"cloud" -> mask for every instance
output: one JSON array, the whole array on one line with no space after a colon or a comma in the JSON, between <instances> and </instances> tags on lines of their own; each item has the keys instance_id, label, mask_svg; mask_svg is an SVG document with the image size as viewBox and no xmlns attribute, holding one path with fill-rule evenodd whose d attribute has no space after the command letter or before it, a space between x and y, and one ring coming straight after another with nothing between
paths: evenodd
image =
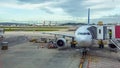
<instances>
[{"instance_id":1,"label":"cloud","mask_svg":"<svg viewBox=\"0 0 120 68\"><path fill-rule=\"evenodd\" d=\"M43 10L48 13L51 14L64 15L68 14L67 13L66 14L62 8L49 7L45 7L45 8L40 9Z\"/></svg>"},{"instance_id":2,"label":"cloud","mask_svg":"<svg viewBox=\"0 0 120 68\"><path fill-rule=\"evenodd\" d=\"M98 21L103 21L103 23L120 23L119 19L120 21L120 15L109 15L111 16L106 16L96 19L92 19L91 22L94 23L98 23Z\"/></svg>"},{"instance_id":3,"label":"cloud","mask_svg":"<svg viewBox=\"0 0 120 68\"><path fill-rule=\"evenodd\" d=\"M1 3L16 3L18 1L16 0L0 0Z\"/></svg>"},{"instance_id":4,"label":"cloud","mask_svg":"<svg viewBox=\"0 0 120 68\"><path fill-rule=\"evenodd\" d=\"M52 4L46 6L49 7L49 8L43 7L42 10L45 10L46 12L48 12L48 13L52 13L52 14L56 12L56 10L51 10L50 8L57 9L58 10L58 9L62 9L64 11L64 13L67 13L73 16L81 16L82 15L82 16L86 16L87 11L86 8L84 8L84 6L80 5L82 3L82 1L84 1L84 0L76 0L75 2L74 0L18 0L18 2L20 2L20 3L26 3L26 4L41 4L41 3L50 3L51 2ZM61 15L61 10L59 11ZM84 12L84 13L81 13L81 12ZM39 8L39 7L38 8ZM40 8L41 9L41 8ZM58 12L58 11L57 12Z\"/></svg>"},{"instance_id":5,"label":"cloud","mask_svg":"<svg viewBox=\"0 0 120 68\"><path fill-rule=\"evenodd\" d=\"M58 10L58 9L61 9L60 11L57 11L57 12L60 12L61 15L61 10L62 10L63 13L66 13L74 17L87 17L87 10L88 8L91 8L91 10L92 12L91 12L91 15L95 16L95 13L97 13L97 14L104 14L104 12L106 13L106 12L110 11L116 8L116 5L115 4L116 2L115 3L111 0L110 2L109 0L16 0L16 3L13 4L9 4L7 3L7 4L4 4L4 6L7 6L7 7L20 8L20 9L39 9L44 11L50 14L55 14L56 13L56 8ZM9 2L10 0L8 0ZM100 17L101 15L99 16ZM15 0L14 1L15 1ZM24 3L24 4L23 4ZM118 3L117 3L118 4ZM114 6L115 5L115 6ZM63 11L64 11L64 12Z\"/></svg>"},{"instance_id":6,"label":"cloud","mask_svg":"<svg viewBox=\"0 0 120 68\"><path fill-rule=\"evenodd\" d=\"M58 14L61 18L63 16L78 17L82 19L83 19L83 18L87 20L87 9L90 8L91 8L91 19L100 19L101 17L106 19L105 16L109 16L107 17L117 14L119 15L120 14L119 10L120 12L120 3L119 5L120 1L118 0L0 0L0 8L3 7L1 8L6 8L6 9L8 8L12 10L13 9L28 10L36 11L40 12L43 11L45 15L49 15L58 16Z\"/></svg>"},{"instance_id":7,"label":"cloud","mask_svg":"<svg viewBox=\"0 0 120 68\"><path fill-rule=\"evenodd\" d=\"M54 14L54 12L47 9L47 8L43 8L40 10L43 10L48 13L50 14Z\"/></svg>"},{"instance_id":8,"label":"cloud","mask_svg":"<svg viewBox=\"0 0 120 68\"><path fill-rule=\"evenodd\" d=\"M92 18L93 18L97 17L95 18L99 18L105 15L106 16L107 14L107 16L111 14L112 13L116 14L113 12L115 9L120 9L120 4L119 6L120 1L118 0L68 0L64 1L64 2L57 5L55 6L63 8L64 11L69 14L76 17L86 17L87 19L87 9L90 8L91 10L91 14ZM96 16L94 17L92 16Z\"/></svg>"},{"instance_id":9,"label":"cloud","mask_svg":"<svg viewBox=\"0 0 120 68\"><path fill-rule=\"evenodd\" d=\"M53 13L60 12L60 15L62 11L63 12L62 8L58 7L52 7L58 3L58 4L61 2L56 2L51 0L47 1L48 0L29 0L31 1L27 0L20 0L18 1L25 2L32 2L30 3L21 4L21 3L16 1L16 3L15 3L1 2L0 0L0 7L4 7L18 9L29 9L33 10L36 9L43 10L47 12L52 14ZM36 2L38 3L34 3L35 2ZM43 2L45 3L40 3ZM38 1L39 1L40 2L38 2Z\"/></svg>"},{"instance_id":10,"label":"cloud","mask_svg":"<svg viewBox=\"0 0 120 68\"><path fill-rule=\"evenodd\" d=\"M82 5L81 5L83 0L68 0L64 1L64 2L57 5L55 6L63 8L65 12L66 12L73 16L77 16L81 17L82 16L86 16L87 11L86 13L87 9L83 7L86 7Z\"/></svg>"},{"instance_id":11,"label":"cloud","mask_svg":"<svg viewBox=\"0 0 120 68\"><path fill-rule=\"evenodd\" d=\"M16 3L7 3L7 2L3 2L2 3L0 2L0 5L1 7L7 7L7 8L11 8L11 9L22 9L22 10L36 10L36 11L43 11L49 14L57 14L57 15L67 15L67 13L62 8L59 7L54 7L54 5L61 3L62 1L61 2L56 2L55 1L53 2L53 1L46 2L47 0L44 3L37 3L35 4L33 1L33 0L30 1L31 3L21 4L19 2L16 2ZM43 2L44 0L40 0L40 2ZM24 0L25 2L27 2L27 0ZM35 0L35 2L39 0ZM21 0L22 1L22 0ZM32 2L33 2L33 3Z\"/></svg>"},{"instance_id":12,"label":"cloud","mask_svg":"<svg viewBox=\"0 0 120 68\"><path fill-rule=\"evenodd\" d=\"M52 2L58 2L62 0L17 0L18 2L25 3L30 3L35 4L39 3Z\"/></svg>"},{"instance_id":13,"label":"cloud","mask_svg":"<svg viewBox=\"0 0 120 68\"><path fill-rule=\"evenodd\" d=\"M18 2L27 3L33 3L31 4L35 3L33 4L39 3L43 3L47 1L48 2L50 1L47 0L18 0Z\"/></svg>"},{"instance_id":14,"label":"cloud","mask_svg":"<svg viewBox=\"0 0 120 68\"><path fill-rule=\"evenodd\" d=\"M43 8L48 6L52 4L52 2L45 2L47 3L35 4L22 4L10 3L0 3L0 7L6 7L10 8L23 9L34 9Z\"/></svg>"},{"instance_id":15,"label":"cloud","mask_svg":"<svg viewBox=\"0 0 120 68\"><path fill-rule=\"evenodd\" d=\"M62 3L56 5L56 7L60 7L64 9L63 10L73 16L80 17L87 17L87 9L90 8L91 8L92 13L90 14L93 15L95 14L93 13L103 14L105 12L110 11L114 9L115 9L115 7L113 3L108 1L108 0L107 1L101 0L97 1L99 0L67 0Z\"/></svg>"}]
</instances>

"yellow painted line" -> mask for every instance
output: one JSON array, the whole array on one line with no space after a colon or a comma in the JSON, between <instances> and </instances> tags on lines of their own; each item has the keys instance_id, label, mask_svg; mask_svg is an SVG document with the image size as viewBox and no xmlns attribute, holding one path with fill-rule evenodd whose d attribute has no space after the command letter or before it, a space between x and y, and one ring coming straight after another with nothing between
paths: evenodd
<instances>
[{"instance_id":1,"label":"yellow painted line","mask_svg":"<svg viewBox=\"0 0 120 68\"><path fill-rule=\"evenodd\" d=\"M79 68L83 68L83 65L85 61L85 56L82 56L80 59L80 63Z\"/></svg>"},{"instance_id":2,"label":"yellow painted line","mask_svg":"<svg viewBox=\"0 0 120 68\"><path fill-rule=\"evenodd\" d=\"M83 68L83 63L82 65L81 63L79 68Z\"/></svg>"}]
</instances>

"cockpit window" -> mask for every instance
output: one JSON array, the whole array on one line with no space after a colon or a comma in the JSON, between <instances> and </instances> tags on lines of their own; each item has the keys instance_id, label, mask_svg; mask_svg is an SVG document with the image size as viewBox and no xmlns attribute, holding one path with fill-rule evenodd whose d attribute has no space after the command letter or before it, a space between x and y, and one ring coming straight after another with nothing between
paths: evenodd
<instances>
[{"instance_id":1,"label":"cockpit window","mask_svg":"<svg viewBox=\"0 0 120 68\"><path fill-rule=\"evenodd\" d=\"M80 33L79 31L78 35L89 35L91 34L87 32L85 33Z\"/></svg>"}]
</instances>

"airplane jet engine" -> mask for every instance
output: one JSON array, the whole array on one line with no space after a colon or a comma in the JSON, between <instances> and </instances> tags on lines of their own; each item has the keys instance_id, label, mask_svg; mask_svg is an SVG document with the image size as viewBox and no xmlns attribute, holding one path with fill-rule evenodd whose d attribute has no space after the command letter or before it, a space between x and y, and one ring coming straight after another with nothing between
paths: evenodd
<instances>
[{"instance_id":1,"label":"airplane jet engine","mask_svg":"<svg viewBox=\"0 0 120 68\"><path fill-rule=\"evenodd\" d=\"M62 47L66 45L66 40L63 38L59 38L56 43L58 47Z\"/></svg>"}]
</instances>

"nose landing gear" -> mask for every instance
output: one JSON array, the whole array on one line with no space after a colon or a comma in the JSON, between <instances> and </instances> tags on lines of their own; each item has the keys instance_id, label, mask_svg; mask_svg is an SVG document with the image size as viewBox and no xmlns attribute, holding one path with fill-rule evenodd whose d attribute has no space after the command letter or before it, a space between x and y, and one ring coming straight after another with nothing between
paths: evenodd
<instances>
[{"instance_id":1,"label":"nose landing gear","mask_svg":"<svg viewBox=\"0 0 120 68\"><path fill-rule=\"evenodd\" d=\"M83 56L86 56L88 53L89 49L87 48L83 48L82 53Z\"/></svg>"}]
</instances>

